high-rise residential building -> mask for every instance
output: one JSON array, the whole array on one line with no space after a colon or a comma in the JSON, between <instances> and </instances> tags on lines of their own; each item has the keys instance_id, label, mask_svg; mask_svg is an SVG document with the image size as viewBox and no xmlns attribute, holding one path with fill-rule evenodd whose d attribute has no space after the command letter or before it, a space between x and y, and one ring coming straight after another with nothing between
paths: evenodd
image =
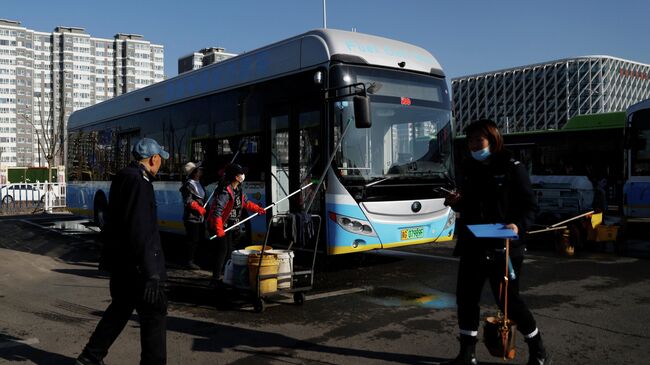
<instances>
[{"instance_id":1,"label":"high-rise residential building","mask_svg":"<svg viewBox=\"0 0 650 365\"><path fill-rule=\"evenodd\" d=\"M208 48L205 48L182 57L178 59L178 74L197 69L215 63L225 60L235 56L238 54L226 53L224 48L216 47L212 47Z\"/></svg>"},{"instance_id":2,"label":"high-rise residential building","mask_svg":"<svg viewBox=\"0 0 650 365\"><path fill-rule=\"evenodd\" d=\"M468 123L476 119L489 118L495 121L504 132L514 132L553 129L561 129L570 118L579 115L624 111L630 105L650 97L650 65L628 60L607 56L585 56L574 58L564 59L465 76L451 79L452 88L453 110L456 121L456 131L461 132Z\"/></svg>"},{"instance_id":3,"label":"high-rise residential building","mask_svg":"<svg viewBox=\"0 0 650 365\"><path fill-rule=\"evenodd\" d=\"M139 88L164 80L164 53L162 45L153 44L139 35L118 33L112 39L91 37L83 28L58 26L50 33L27 29L17 21L0 19L0 163L4 166L47 166L47 161L39 144L48 144L47 137L53 134L43 132L43 128L61 131L56 134L63 138L68 116L74 111ZM63 163L55 156L57 164Z\"/></svg>"}]
</instances>

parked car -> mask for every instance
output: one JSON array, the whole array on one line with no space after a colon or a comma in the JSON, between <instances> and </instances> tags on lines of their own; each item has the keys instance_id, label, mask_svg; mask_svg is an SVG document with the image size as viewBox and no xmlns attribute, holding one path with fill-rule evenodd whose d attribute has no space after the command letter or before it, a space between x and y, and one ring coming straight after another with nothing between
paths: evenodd
<instances>
[{"instance_id":1,"label":"parked car","mask_svg":"<svg viewBox=\"0 0 650 365\"><path fill-rule=\"evenodd\" d=\"M27 202L40 201L44 201L45 191L42 185L23 183L16 183L12 184L3 185L0 190L1 203L4 205L13 203L15 201L23 201Z\"/></svg>"}]
</instances>

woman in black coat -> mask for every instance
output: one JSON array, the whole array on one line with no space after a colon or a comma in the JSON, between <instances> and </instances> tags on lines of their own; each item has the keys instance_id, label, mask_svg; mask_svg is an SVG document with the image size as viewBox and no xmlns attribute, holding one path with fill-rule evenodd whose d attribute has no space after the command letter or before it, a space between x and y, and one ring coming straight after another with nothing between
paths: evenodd
<instances>
[{"instance_id":1,"label":"woman in black coat","mask_svg":"<svg viewBox=\"0 0 650 365\"><path fill-rule=\"evenodd\" d=\"M480 312L479 302L483 286L487 279L500 309L503 311L503 298L499 298L499 286L504 276L505 258L504 239L475 238L466 225L496 223L502 223L519 235L519 240L512 240L510 246L510 258L512 265L508 287L508 317L513 320L529 345L530 355L528 364L545 365L550 363L533 315L519 296L519 283L525 248L524 239L526 231L533 222L537 209L535 197L526 168L503 147L503 139L495 123L490 120L480 120L470 124L465 130L471 158L463 162L461 170L462 177L458 192L450 193L445 202L460 214L457 243L454 254L460 257L457 286L457 300L461 350L459 356L449 364L476 364L475 347L479 324Z\"/></svg>"},{"instance_id":2,"label":"woman in black coat","mask_svg":"<svg viewBox=\"0 0 650 365\"><path fill-rule=\"evenodd\" d=\"M189 161L184 167L187 177L180 189L182 196L184 210L183 213L183 219L187 237L187 244L186 267L191 270L198 270L200 267L194 263L194 257L197 248L205 238L205 217L206 211L203 206L206 196L206 191L200 181L203 174L203 170L201 166Z\"/></svg>"}]
</instances>

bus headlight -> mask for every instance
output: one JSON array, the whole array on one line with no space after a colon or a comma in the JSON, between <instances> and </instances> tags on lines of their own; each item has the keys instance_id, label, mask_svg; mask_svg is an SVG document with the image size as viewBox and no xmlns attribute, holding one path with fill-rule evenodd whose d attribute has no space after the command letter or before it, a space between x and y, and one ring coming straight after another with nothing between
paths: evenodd
<instances>
[{"instance_id":1,"label":"bus headlight","mask_svg":"<svg viewBox=\"0 0 650 365\"><path fill-rule=\"evenodd\" d=\"M369 236L376 236L376 234L368 221L361 220L354 218L338 215L330 211L330 218L336 222L340 227L349 232Z\"/></svg>"},{"instance_id":2,"label":"bus headlight","mask_svg":"<svg viewBox=\"0 0 650 365\"><path fill-rule=\"evenodd\" d=\"M447 221L443 229L444 230L448 228L449 228L455 224L456 213L452 210L449 213Z\"/></svg>"}]
</instances>

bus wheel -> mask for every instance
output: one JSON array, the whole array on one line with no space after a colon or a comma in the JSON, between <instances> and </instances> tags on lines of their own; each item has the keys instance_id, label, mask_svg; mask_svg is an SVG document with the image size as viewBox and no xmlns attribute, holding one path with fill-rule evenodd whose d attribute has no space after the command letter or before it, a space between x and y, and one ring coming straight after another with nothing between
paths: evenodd
<instances>
[{"instance_id":1,"label":"bus wheel","mask_svg":"<svg viewBox=\"0 0 650 365\"><path fill-rule=\"evenodd\" d=\"M100 190L96 195L94 201L94 224L102 230L105 228L106 222L108 203L105 194Z\"/></svg>"}]
</instances>

